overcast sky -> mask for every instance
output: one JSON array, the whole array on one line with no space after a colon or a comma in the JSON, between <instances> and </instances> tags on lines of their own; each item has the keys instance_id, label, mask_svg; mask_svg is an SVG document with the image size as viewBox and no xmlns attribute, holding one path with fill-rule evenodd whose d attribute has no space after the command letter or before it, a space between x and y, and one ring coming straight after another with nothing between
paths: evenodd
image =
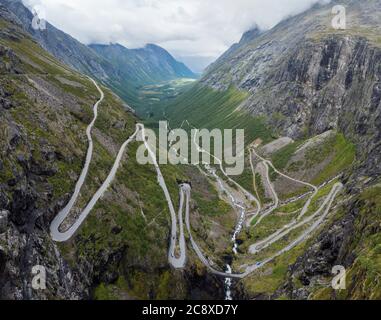
<instances>
[{"instance_id":1,"label":"overcast sky","mask_svg":"<svg viewBox=\"0 0 381 320\"><path fill-rule=\"evenodd\" d=\"M23 0L28 6L41 5L46 9L46 19L60 29L68 33L85 44L98 43L106 44L112 42L122 44L129 48L141 47L148 43L155 43L170 51L174 56L192 65L196 69L219 56L241 37L242 33L250 29L257 24L261 28L266 29L271 28L287 16L301 12L320 0Z\"/></svg>"}]
</instances>

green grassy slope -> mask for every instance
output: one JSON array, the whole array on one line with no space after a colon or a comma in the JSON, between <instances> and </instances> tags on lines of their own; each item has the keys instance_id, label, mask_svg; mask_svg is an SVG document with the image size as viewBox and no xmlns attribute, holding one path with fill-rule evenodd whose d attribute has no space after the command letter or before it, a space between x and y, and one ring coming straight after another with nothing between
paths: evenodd
<instances>
[{"instance_id":1,"label":"green grassy slope","mask_svg":"<svg viewBox=\"0 0 381 320\"><path fill-rule=\"evenodd\" d=\"M97 53L108 61L122 74L124 79L129 79L131 82L141 84L154 84L163 81L167 81L179 78L194 78L197 76L184 65L184 64L177 61L164 49L158 46L150 44L138 49L128 49L119 44L101 45L89 45Z\"/></svg>"},{"instance_id":2,"label":"green grassy slope","mask_svg":"<svg viewBox=\"0 0 381 320\"><path fill-rule=\"evenodd\" d=\"M241 110L236 110L239 106L247 97L247 93L238 90L233 87L223 93L197 84L188 91L180 96L167 107L165 111L168 119L170 120L172 128L179 127L184 120L188 120L193 125L198 128L203 128L212 129L216 128L221 129L245 129L245 141L250 144L254 139L260 138L267 142L272 139L271 132L266 126L264 119L251 117L248 113Z\"/></svg>"},{"instance_id":3,"label":"green grassy slope","mask_svg":"<svg viewBox=\"0 0 381 320\"><path fill-rule=\"evenodd\" d=\"M11 204L17 200L18 191L25 183L36 199L35 208L43 215L44 221L42 237L45 245L35 249L42 263L54 263L55 255L49 233L49 224L52 218L65 203L73 190L82 168L87 146L85 131L93 116L92 106L99 98L99 93L89 79L57 61L19 28L0 18L1 31L0 40L0 70L4 72L0 78L0 88L5 89L13 107L0 113L0 194L5 196ZM61 253L74 272L88 277L88 286L100 288L93 293L99 298L116 297L105 292L108 287L119 287L117 298L187 298L191 288L183 274L170 269L167 260L168 241L170 226L168 208L162 191L157 183L156 172L152 166L140 166L135 159L135 153L138 143L130 145L114 182L80 229L76 237L67 243L58 245ZM94 148L93 161L76 207L80 211L100 186L110 171L120 146L135 130L135 116L124 109L122 102L104 87L105 99L99 106L99 115L93 131ZM199 214L207 217L212 214L224 216L228 212L217 198L215 190L210 186L204 191L198 191L195 183L195 193L200 195ZM162 170L176 206L178 201L178 188L176 179L191 179L176 167L166 166ZM204 196L216 201L222 211L210 212ZM12 249L6 241L0 245L6 256ZM12 30L11 38L3 35ZM3 47L10 52L3 56ZM208 233L210 226L206 226L204 233ZM9 143L14 140L13 146L9 149ZM17 130L17 140L12 137ZM117 280L109 274L118 275ZM58 288L48 288L53 292Z\"/></svg>"},{"instance_id":4,"label":"green grassy slope","mask_svg":"<svg viewBox=\"0 0 381 320\"><path fill-rule=\"evenodd\" d=\"M355 204L353 208L357 212L352 232L353 238L347 252L351 252L354 258L353 263L347 268L346 285L346 290L335 291L330 287L316 288L311 298L319 300L332 299L365 300L377 300L381 299L381 238L380 230L381 216L381 186L378 184L363 191L355 200Z\"/></svg>"}]
</instances>

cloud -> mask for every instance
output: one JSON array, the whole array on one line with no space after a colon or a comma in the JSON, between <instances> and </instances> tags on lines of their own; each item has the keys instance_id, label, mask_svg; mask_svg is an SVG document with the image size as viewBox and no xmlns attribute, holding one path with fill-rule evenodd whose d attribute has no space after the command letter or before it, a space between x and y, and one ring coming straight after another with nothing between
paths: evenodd
<instances>
[{"instance_id":1,"label":"cloud","mask_svg":"<svg viewBox=\"0 0 381 320\"><path fill-rule=\"evenodd\" d=\"M241 37L242 33L256 25L263 29L271 28L287 16L302 12L321 0L176 0L24 0L25 4L32 5L38 4L45 7L47 20L57 27L73 36L85 44L118 42L130 48L140 47L148 43L155 43L162 46L170 51L178 57L217 57Z\"/></svg>"}]
</instances>

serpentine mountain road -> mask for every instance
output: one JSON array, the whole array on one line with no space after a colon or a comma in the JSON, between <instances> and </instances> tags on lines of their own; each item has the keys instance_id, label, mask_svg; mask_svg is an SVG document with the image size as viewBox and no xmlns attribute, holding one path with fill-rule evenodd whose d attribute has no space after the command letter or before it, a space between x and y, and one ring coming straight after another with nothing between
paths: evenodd
<instances>
[{"instance_id":1,"label":"serpentine mountain road","mask_svg":"<svg viewBox=\"0 0 381 320\"><path fill-rule=\"evenodd\" d=\"M94 125L97 119L98 113L98 107L104 98L104 93L95 81L90 78L98 90L101 96L94 106L93 109L94 116L92 121L87 128L86 133L89 143L84 167L76 184L74 192L68 204L59 212L50 225L50 230L52 239L57 242L65 242L72 238L87 217L98 201L103 195L106 190L107 190L114 179L124 152L129 143L134 140L140 128L137 126L135 133L124 142L119 151L113 166L108 176L102 185L94 195L83 211L81 213L75 222L69 229L62 233L59 229L64 220L67 218L76 202L88 173L89 167L91 163L93 152L93 142L91 132Z\"/></svg>"},{"instance_id":2,"label":"serpentine mountain road","mask_svg":"<svg viewBox=\"0 0 381 320\"><path fill-rule=\"evenodd\" d=\"M184 200L185 202L185 222L192 247L203 264L213 273L222 277L235 278L244 278L282 254L292 249L311 235L324 221L329 212L335 198L343 187L341 183L336 183L324 202L314 214L298 224L295 223L307 212L313 197L318 193L318 188L310 184L289 177L278 171L270 161L262 158L252 150L257 157L263 161L268 171L269 165L279 174L295 182L310 186L315 191L304 207L296 222L279 230L260 244L262 248L267 246L279 240L292 230L309 222L319 215L325 207L324 213L299 237L277 253L263 261L247 267L245 273L235 274L217 271L203 254L192 235L190 220L190 210L191 188L187 183L179 185L180 199L178 215L180 228L179 243L179 256L176 258L177 238L177 217L169 192L154 153L147 141L143 124L137 124L135 132L124 142L119 151L109 175L73 224L67 231L61 232L59 228L68 216L77 200L85 180L87 176L93 153L93 143L91 132L98 117L98 106L104 99L104 93L94 80L90 78L100 93L100 98L93 107L94 118L87 128L86 133L89 143L84 166L76 185L74 192L67 205L57 215L52 222L50 228L52 239L57 242L65 242L72 238L114 179L127 146L140 135L140 139L147 149L157 173L158 182L164 193L171 216L171 236L168 254L168 261L175 269L181 269L185 267L187 256L183 222ZM200 152L206 152L216 160L219 165L221 171L250 201L254 201L257 205L257 212L254 216L260 215L261 205L257 198L228 176L224 170L222 161L202 149L194 140ZM273 212L279 204L279 200L275 206L261 215L263 217ZM255 244L251 249L255 251L259 244ZM271 188L277 201L278 199L275 190ZM268 178L267 183L271 184Z\"/></svg>"},{"instance_id":3,"label":"serpentine mountain road","mask_svg":"<svg viewBox=\"0 0 381 320\"><path fill-rule=\"evenodd\" d=\"M247 267L245 273L237 274L222 272L215 269L204 255L194 239L191 232L190 219L189 204L191 196L191 187L187 184L182 184L180 188L180 194L182 199L186 193L186 208L185 215L186 225L192 247L200 260L213 274L224 277L242 279L248 276L265 265L272 261L279 256L291 250L299 244L307 239L324 221L328 214L337 195L342 189L343 185L340 183L336 183L332 189L331 192L322 205L315 214L314 217L322 211L325 207L326 209L324 213L300 236L284 248L265 260ZM284 235L278 238L277 240L281 239ZM307 222L303 222L305 225Z\"/></svg>"},{"instance_id":4,"label":"serpentine mountain road","mask_svg":"<svg viewBox=\"0 0 381 320\"><path fill-rule=\"evenodd\" d=\"M166 183L156 159L156 155L155 154L148 143L146 138L144 125L138 123L137 127L140 129L141 135L141 139L144 143L146 148L147 149L157 173L158 182L164 193L168 206L171 216L171 235L170 246L168 254L169 263L175 268L178 269L184 268L186 263L186 245L184 233L182 213L183 203L184 198L180 196L179 218L180 230L180 239L179 243L180 253L180 257L176 258L175 252L176 248L177 238L177 221L176 214L170 194L167 187Z\"/></svg>"},{"instance_id":5,"label":"serpentine mountain road","mask_svg":"<svg viewBox=\"0 0 381 320\"><path fill-rule=\"evenodd\" d=\"M63 232L59 231L60 227L70 213L78 198L83 185L86 179L93 155L93 141L91 133L98 116L98 106L104 99L104 94L102 90L94 80L89 78L96 87L100 94L100 99L94 104L93 111L94 116L92 121L87 128L86 133L88 140L88 148L85 163L79 179L76 184L74 192L69 202L57 215L53 220L50 226L50 230L52 239L57 242L64 242L70 240L78 230L96 204L111 184L114 179L126 148L137 136L139 132L145 137L145 129L143 124L136 124L136 130L133 135L128 138L121 147L116 158L113 166L109 174L104 182L94 195L90 201L70 228ZM165 194L172 220L172 228L170 246L168 255L169 263L175 268L179 269L184 267L186 263L186 248L182 216L183 198L179 210L180 230L180 257L176 259L175 253L177 238L177 222L175 210L171 200L169 192L165 183L164 178L156 161L156 156L152 151L145 138L144 138L143 140L156 168L158 176L158 181Z\"/></svg>"},{"instance_id":6,"label":"serpentine mountain road","mask_svg":"<svg viewBox=\"0 0 381 320\"><path fill-rule=\"evenodd\" d=\"M186 193L186 209L185 216L186 224L191 244L193 248L200 260L212 273L224 277L243 279L270 262L279 256L291 250L300 243L306 240L324 221L327 216L338 193L342 190L343 186L341 183L336 183L333 187L330 193L326 198L324 202L312 216L299 223L298 227L302 226L310 222L325 208L327 208L322 215L300 236L284 248L265 260L247 267L245 273L237 274L222 272L215 269L204 255L194 239L192 235L190 223L189 203L191 196L191 187L185 183L180 186L180 197L183 198L183 193ZM319 190L317 187L305 182L294 179L278 171L271 162L261 157L253 150L254 154L263 161L268 170L268 164L279 174L291 180L311 187L314 191L313 195L308 200L297 220L300 220L303 215L308 211L312 200ZM222 172L230 181L239 186L239 189L251 200L256 200L257 205L260 202L255 197L229 177L226 174L222 166L222 161L201 148L196 142L196 134L193 141L198 148L198 152L206 152L216 160L219 165ZM286 234L293 230L292 225L288 228L283 228L279 230L277 235L268 240L273 243L279 240L284 236L282 232L286 229ZM272 188L276 200L278 199L275 190ZM274 206L271 211L265 214L269 214L277 208ZM277 206L279 205L279 201L276 201ZM258 206L260 209L260 204Z\"/></svg>"}]
</instances>

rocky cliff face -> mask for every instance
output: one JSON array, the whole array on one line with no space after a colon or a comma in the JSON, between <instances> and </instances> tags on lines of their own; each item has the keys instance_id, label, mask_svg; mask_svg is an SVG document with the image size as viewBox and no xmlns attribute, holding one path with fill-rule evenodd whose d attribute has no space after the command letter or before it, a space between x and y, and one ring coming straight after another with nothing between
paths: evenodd
<instances>
[{"instance_id":1,"label":"rocky cliff face","mask_svg":"<svg viewBox=\"0 0 381 320\"><path fill-rule=\"evenodd\" d=\"M26 299L51 297L76 299L84 297L85 291L81 281L75 281L73 275L59 254L56 245L50 241L47 230L52 208L60 202L54 194L52 186L48 181L57 174L59 161L69 162L73 154L69 141L62 144L67 153L58 147L56 138L48 137L44 134L36 135L37 131L48 132L50 124L47 119L49 113L43 113L40 108L54 105L57 109L49 114L60 114L57 118L73 121L73 116L69 113L77 110L80 100L63 91L59 86L52 86L43 79L32 75L26 76L31 70L25 62L26 56L20 55L7 45L8 41L20 44L26 39L22 31L14 22L18 20L1 6L0 11L1 22L0 47L0 71L2 75L0 82L0 113L1 143L0 178L0 297L7 299ZM31 292L32 266L45 265L49 276L48 290L39 292ZM62 127L56 123L56 137L62 134ZM33 114L28 111L29 107L35 110ZM54 103L61 99L59 104Z\"/></svg>"},{"instance_id":2,"label":"rocky cliff face","mask_svg":"<svg viewBox=\"0 0 381 320\"><path fill-rule=\"evenodd\" d=\"M333 265L342 264L351 270L351 287L345 298L375 298L379 289L364 289L374 276L359 262L369 258L372 246L369 239L378 236L379 227L369 228L371 217L377 215L378 201L360 200L378 184L381 172L380 124L381 106L381 44L380 40L381 2L372 0L332 1L329 5L317 5L300 15L287 19L269 31L252 30L242 37L240 43L236 44L219 59L209 67L201 80L203 86L223 93L233 86L250 95L234 109L236 113L244 112L266 120L267 126L277 134L290 137L297 140L317 135L332 129L342 132L357 147L357 160L352 170L345 172L344 180L347 186L346 195L350 199L341 209L343 215L315 240L309 243L310 249L289 269L289 281L276 297L286 294L289 298L308 298L315 297L334 298L335 294L316 294L313 288L324 278L330 277ZM331 25L332 15L331 11L334 4L346 5L347 14L347 30L334 30ZM364 286L363 290L355 283L357 278ZM374 255L372 259L378 261L379 257ZM195 105L191 112L198 112ZM365 228L368 233L361 234Z\"/></svg>"},{"instance_id":3,"label":"rocky cliff face","mask_svg":"<svg viewBox=\"0 0 381 320\"><path fill-rule=\"evenodd\" d=\"M129 50L120 46L87 46L47 22L45 30L35 30L32 26L33 15L27 7L25 7L21 0L0 0L0 5L5 6L8 10L14 14L14 18L20 26L21 25L25 32L32 36L41 46L59 60L65 64L72 67L80 72L91 76L102 82L110 87L133 107L137 107L139 102L137 98L137 89L139 85L168 80L183 77L195 78L196 76L183 64L177 61L165 50L155 45L148 45L145 49Z\"/></svg>"},{"instance_id":4,"label":"rocky cliff face","mask_svg":"<svg viewBox=\"0 0 381 320\"><path fill-rule=\"evenodd\" d=\"M189 258L190 263L186 272L176 272L169 267L167 259L167 248L170 226L168 210L164 195L158 186L155 171L152 167L139 165L136 160L137 142L129 145L115 181L72 240L61 245L52 241L49 230L50 222L68 201L81 172L87 148L86 128L93 117L93 105L99 98L99 93L89 79L56 59L45 50L27 33L17 17L0 4L0 288L0 299L112 299L219 298L223 296L222 281L208 274L203 267L193 268L194 257ZM84 187L69 219L73 220L87 203L106 178L114 162L120 147L135 130L136 117L116 95L104 87L105 98L99 107L98 118L93 129L94 155ZM172 196L175 200L179 194L176 179L190 180L185 174L172 167L162 168ZM47 289L43 290L32 289L33 270L34 266L43 266L46 270ZM212 190L205 190L198 198L216 196ZM209 208L200 206L199 211L207 218L211 213ZM200 226L200 234L209 234L208 227ZM224 239L230 239L227 235L230 230L226 227ZM201 179L203 184L208 187L208 182Z\"/></svg>"},{"instance_id":5,"label":"rocky cliff face","mask_svg":"<svg viewBox=\"0 0 381 320\"><path fill-rule=\"evenodd\" d=\"M248 91L251 95L238 107L256 116L265 116L268 126L280 134L295 138L299 138L319 134L331 129L338 129L359 146L359 154L364 156L359 173L372 176L380 174L379 150L381 99L381 66L381 58L380 25L375 22L381 20L381 3L377 1L354 1L341 2L346 5L348 24L346 30L336 31L331 26L331 9L335 2L327 6L316 5L308 11L281 23L270 31L260 33L256 31L252 37L243 37L240 43L234 46L214 64L208 69L201 81L204 85L219 90L226 90L231 84L244 91Z\"/></svg>"},{"instance_id":6,"label":"rocky cliff face","mask_svg":"<svg viewBox=\"0 0 381 320\"><path fill-rule=\"evenodd\" d=\"M380 300L381 292L378 273L380 260L379 244L380 236L380 208L379 185L373 186L367 185L361 193L356 195L341 208L341 216L335 219L331 225L312 242L310 247L302 256L298 258L297 262L289 267L287 280L272 297L275 298L285 296L291 299L372 299ZM346 289L339 291L332 290L331 281L333 276L332 268L339 265L346 269Z\"/></svg>"},{"instance_id":7,"label":"rocky cliff face","mask_svg":"<svg viewBox=\"0 0 381 320\"><path fill-rule=\"evenodd\" d=\"M113 69L112 65L89 48L67 34L59 30L49 23L46 23L46 30L35 30L32 26L33 15L29 9L23 5L22 1L18 0L1 0L0 3L13 13L16 20L21 25L25 32L29 34L45 49L62 62L72 67L81 72L88 74L105 81L111 76L117 79L117 71Z\"/></svg>"},{"instance_id":8,"label":"rocky cliff face","mask_svg":"<svg viewBox=\"0 0 381 320\"><path fill-rule=\"evenodd\" d=\"M231 84L252 94L240 107L251 112L255 116L266 115L269 125L285 135L295 138L302 137L306 134L318 134L333 128L345 129L349 135L352 131L354 137L366 135L363 123L371 112L373 116L371 127L376 128L373 121L377 118L380 101L379 91L380 81L379 67L380 59L379 25L375 22L381 18L381 4L377 1L347 1L348 30L335 32L331 26L331 9L334 3L327 6L317 6L298 16L288 19L269 31L255 34L255 37L243 38L240 44L234 46L223 57L210 67L201 82L218 90L226 90Z\"/></svg>"},{"instance_id":9,"label":"rocky cliff face","mask_svg":"<svg viewBox=\"0 0 381 320\"><path fill-rule=\"evenodd\" d=\"M131 145L113 187L106 194L73 240L60 246L50 241L49 224L54 216L67 203L82 166L87 143L85 129L92 116L91 106L98 99L98 93L88 79L56 60L29 36L21 19L0 5L0 297L9 299L77 299L93 297L102 298L222 298L222 282L206 272L204 267L189 267L184 273L175 272L168 267L166 250L170 231L166 203L157 184L153 168L142 168L133 161L137 145ZM289 267L286 281L272 297L307 298L336 298L336 293L330 291L328 281L332 266L342 264L348 268L350 288L342 298L379 298L381 56L377 21L380 21L380 1L346 1L350 11L350 29L339 33L330 29L331 7L318 6L296 17L292 17L268 32L253 30L244 35L241 41L210 67L201 82L204 86L222 91L229 89L230 98L224 102L224 116L229 119L239 103L239 109L265 120L269 129L296 139L314 135L336 128L357 145L357 160L354 167L343 174L347 188L342 203L337 204L338 214L316 239L311 239L305 252ZM73 213L75 216L104 180L120 146L134 130L135 117L125 108L122 102L106 89L107 95L94 131L97 150L89 178ZM193 204L195 236L208 243L208 254L220 257L229 243L221 244L221 239L229 241L229 232L233 227L225 222L234 221L234 215L216 200L216 196L199 176L193 177L196 202ZM42 265L47 268L48 289L43 291L31 290L32 266ZM171 192L176 198L176 179L189 180L189 174L170 167L163 169ZM235 119L236 125L254 126L246 114ZM241 283L239 295L246 298L267 297L263 295L251 297ZM207 91L211 101L224 101L218 93ZM205 108L191 111L204 117ZM328 283L322 291L319 287L324 281ZM214 115L217 124L225 121ZM197 262L192 255L190 265ZM253 135L263 126L256 126ZM237 92L230 87L236 86L241 92ZM215 115L215 109L207 111Z\"/></svg>"}]
</instances>

